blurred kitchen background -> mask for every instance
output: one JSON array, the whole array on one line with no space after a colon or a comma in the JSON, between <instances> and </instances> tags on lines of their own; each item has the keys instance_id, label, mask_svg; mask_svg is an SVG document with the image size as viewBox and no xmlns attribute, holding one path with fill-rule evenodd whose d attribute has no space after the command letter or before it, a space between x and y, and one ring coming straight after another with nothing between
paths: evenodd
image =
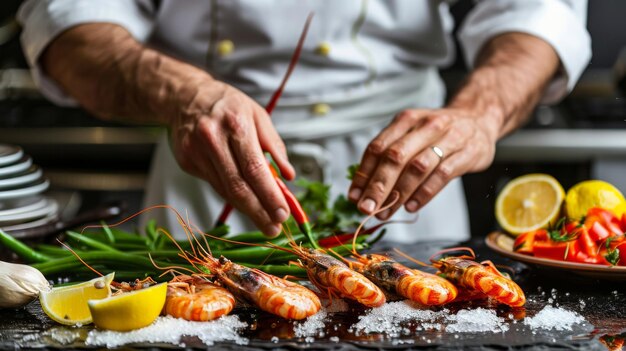
<instances>
[{"instance_id":1,"label":"blurred kitchen background","mask_svg":"<svg viewBox=\"0 0 626 351\"><path fill-rule=\"evenodd\" d=\"M553 174L566 188L583 179L596 178L607 180L626 192L626 58L626 23L622 20L626 12L626 0L589 0L588 27L592 37L593 59L573 93L558 105L538 108L526 127L500 142L494 164L486 171L464 177L471 218L472 233L477 236L484 235L496 227L493 211L495 196L504 183L515 176L532 172L543 172ZM51 184L50 191L68 195L72 198L75 213L112 200L125 200L129 212L139 209L157 132L153 129L131 127L97 120L81 109L57 107L46 101L37 91L30 77L19 43L20 29L14 17L21 0L1 0L0 5L0 143L20 145L43 170ZM460 58L443 72L446 81L451 88L464 76L466 70ZM458 23L472 5L472 1L460 1L451 8Z\"/></svg>"}]
</instances>

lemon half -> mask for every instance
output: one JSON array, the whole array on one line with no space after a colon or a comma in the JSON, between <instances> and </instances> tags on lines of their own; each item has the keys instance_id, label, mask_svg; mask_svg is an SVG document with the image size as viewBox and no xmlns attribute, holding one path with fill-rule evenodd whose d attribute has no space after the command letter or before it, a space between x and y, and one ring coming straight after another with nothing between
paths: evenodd
<instances>
[{"instance_id":1,"label":"lemon half","mask_svg":"<svg viewBox=\"0 0 626 351\"><path fill-rule=\"evenodd\" d=\"M40 293L39 299L43 310L50 318L59 323L68 325L87 324L92 322L92 318L87 303L88 300L102 299L109 297L111 293L110 284L114 277L114 272L105 276L93 279L89 281L76 284L75 285L53 288L49 291Z\"/></svg>"},{"instance_id":2,"label":"lemon half","mask_svg":"<svg viewBox=\"0 0 626 351\"><path fill-rule=\"evenodd\" d=\"M105 299L88 301L89 308L95 325L99 328L117 331L128 331L145 327L151 324L159 315L165 303L167 288L167 283L162 283L147 288L117 295Z\"/></svg>"},{"instance_id":3,"label":"lemon half","mask_svg":"<svg viewBox=\"0 0 626 351\"><path fill-rule=\"evenodd\" d=\"M507 183L498 196L496 200L495 212L496 218L500 226L509 233L516 235L526 232L546 227L557 220L560 215L562 205L565 195L564 189L554 177L546 174L528 174L514 179Z\"/></svg>"},{"instance_id":4,"label":"lemon half","mask_svg":"<svg viewBox=\"0 0 626 351\"><path fill-rule=\"evenodd\" d=\"M578 183L568 190L565 200L565 208L567 216L574 219L579 219L586 215L589 209L593 207L599 207L613 212L619 219L626 210L626 201L623 195L619 190L609 183L599 180L589 180Z\"/></svg>"}]
</instances>

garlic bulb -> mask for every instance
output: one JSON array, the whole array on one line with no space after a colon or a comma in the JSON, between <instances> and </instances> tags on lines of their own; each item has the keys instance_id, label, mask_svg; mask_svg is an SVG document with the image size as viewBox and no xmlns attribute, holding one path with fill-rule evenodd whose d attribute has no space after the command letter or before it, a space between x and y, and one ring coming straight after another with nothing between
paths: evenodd
<instances>
[{"instance_id":1,"label":"garlic bulb","mask_svg":"<svg viewBox=\"0 0 626 351\"><path fill-rule=\"evenodd\" d=\"M16 308L24 305L38 297L39 293L50 289L50 285L41 272L34 268L26 265L9 263L0 261L0 308Z\"/></svg>"}]
</instances>

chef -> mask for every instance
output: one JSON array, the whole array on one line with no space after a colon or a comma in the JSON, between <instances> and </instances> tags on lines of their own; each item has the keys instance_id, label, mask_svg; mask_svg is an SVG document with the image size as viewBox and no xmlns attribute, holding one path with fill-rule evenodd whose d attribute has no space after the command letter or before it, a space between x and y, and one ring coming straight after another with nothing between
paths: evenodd
<instances>
[{"instance_id":1,"label":"chef","mask_svg":"<svg viewBox=\"0 0 626 351\"><path fill-rule=\"evenodd\" d=\"M451 36L453 22L448 8L453 1L431 0L311 0L307 1L231 0L194 1L154 0L30 0L21 5L18 17L23 26L22 44L36 82L47 98L61 105L80 105L102 119L167 127L153 158L144 204L168 204L188 214L191 221L202 228L210 228L226 201L239 210L228 221L234 232L259 228L269 235L277 235L290 210L267 168L263 152L269 152L287 180L293 179L297 171L332 184L333 197L343 192L367 215L396 200L391 208L377 214L380 220L420 217L415 223L392 225L387 238L404 242L434 239L462 240L469 237L467 210L459 175L486 169L493 161L496 142L522 124L537 103L557 102L571 89L590 59L590 38L585 28L586 0L480 0L464 20L458 35L463 55L472 70L448 100L437 68L450 63L456 54ZM308 13L315 13L299 63L271 117L262 108L280 83ZM173 229L179 225L173 214L165 211L157 215L159 223ZM346 167L361 162L353 181L346 180Z\"/></svg>"}]
</instances>

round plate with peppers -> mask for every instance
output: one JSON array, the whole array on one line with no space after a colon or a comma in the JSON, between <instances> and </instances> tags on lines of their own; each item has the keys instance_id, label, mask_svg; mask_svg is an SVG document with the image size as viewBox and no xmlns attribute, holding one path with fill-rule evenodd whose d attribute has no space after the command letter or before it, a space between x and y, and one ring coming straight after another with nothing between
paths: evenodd
<instances>
[{"instance_id":1,"label":"round plate with peppers","mask_svg":"<svg viewBox=\"0 0 626 351\"><path fill-rule=\"evenodd\" d=\"M626 213L620 219L610 211L597 207L588 209L586 216L580 219L573 219L563 218L550 228L536 230L520 234L516 237L500 232L491 233L486 240L487 246L503 255L516 260L535 265L567 270L579 274L602 278L626 280L626 238L624 234L626 230Z\"/></svg>"}]
</instances>

